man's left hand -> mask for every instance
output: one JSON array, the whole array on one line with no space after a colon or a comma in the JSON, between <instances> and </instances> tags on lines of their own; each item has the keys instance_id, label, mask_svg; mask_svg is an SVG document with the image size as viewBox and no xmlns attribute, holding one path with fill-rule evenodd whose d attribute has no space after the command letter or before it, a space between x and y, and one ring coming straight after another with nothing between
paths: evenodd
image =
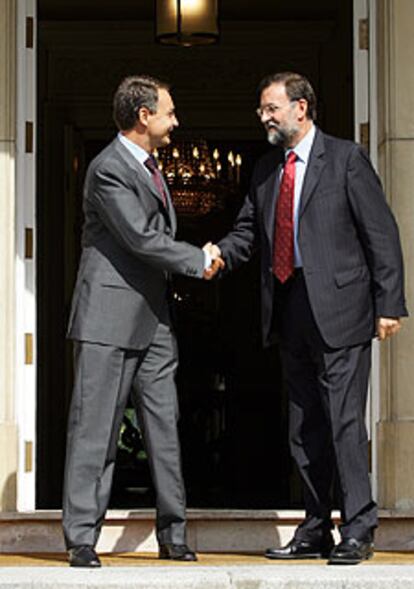
<instances>
[{"instance_id":1,"label":"man's left hand","mask_svg":"<svg viewBox=\"0 0 414 589\"><path fill-rule=\"evenodd\" d=\"M393 318L379 317L377 320L377 336L380 341L382 341L396 334L400 330L402 325L400 318Z\"/></svg>"}]
</instances>

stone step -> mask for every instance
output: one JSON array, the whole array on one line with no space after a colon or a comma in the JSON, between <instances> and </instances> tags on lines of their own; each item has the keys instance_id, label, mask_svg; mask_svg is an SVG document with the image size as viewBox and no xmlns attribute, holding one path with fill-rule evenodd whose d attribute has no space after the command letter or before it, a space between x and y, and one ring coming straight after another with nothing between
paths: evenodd
<instances>
[{"instance_id":1,"label":"stone step","mask_svg":"<svg viewBox=\"0 0 414 589\"><path fill-rule=\"evenodd\" d=\"M290 540L295 529L305 515L302 511L283 510L279 511L267 510L201 510L189 509L188 514L188 543L198 551L202 552L247 553L261 552L269 546L283 545ZM0 552L6 553L21 552L55 552L64 550L60 511L38 511L23 513L0 513ZM156 552L157 546L154 530L154 510L114 510L108 512L97 549L101 552ZM380 511L380 525L376 535L375 543L378 550L414 551L414 514ZM340 514L334 514L337 520Z\"/></svg>"},{"instance_id":2,"label":"stone step","mask_svg":"<svg viewBox=\"0 0 414 589\"><path fill-rule=\"evenodd\" d=\"M107 589L125 588L130 589L389 589L414 589L414 565L361 565L354 567L333 567L318 565L241 566L214 567L210 566L186 567L104 568L97 570L84 570L64 568L1 568L0 573L0 589L73 589L77 588L90 589L94 588Z\"/></svg>"}]
</instances>

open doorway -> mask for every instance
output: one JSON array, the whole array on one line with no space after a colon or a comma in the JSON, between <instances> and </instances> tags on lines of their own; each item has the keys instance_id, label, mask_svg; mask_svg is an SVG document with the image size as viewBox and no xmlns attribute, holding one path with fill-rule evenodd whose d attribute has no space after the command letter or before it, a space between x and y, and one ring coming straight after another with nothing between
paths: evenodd
<instances>
[{"instance_id":1,"label":"open doorway","mask_svg":"<svg viewBox=\"0 0 414 589\"><path fill-rule=\"evenodd\" d=\"M72 384L71 345L65 341L65 328L80 250L82 182L88 162L116 133L111 118L111 96L122 76L146 72L171 82L181 124L176 136L200 137L223 154L235 149L243 158L241 181L222 209L205 216L179 218L180 238L199 244L225 235L242 201L254 160L268 147L255 117L255 89L260 78L270 72L289 69L303 72L312 81L319 99L318 123L325 132L353 139L353 51L352 0L299 0L290 6L280 2L227 0L221 4L221 40L217 46L189 49L157 46L153 39L153 6L150 0L138 7L135 0L65 1L39 0L38 193L38 404L37 427L37 508L60 508L67 414ZM178 307L178 332L181 365L178 376L184 468L189 507L250 508L293 508L301 505L300 491L288 451L284 396L281 383L277 349L261 350L259 332L258 264L254 261L225 280L207 285L179 278L174 285L182 303ZM114 483L112 507L146 507L154 505L145 458L133 426L127 422Z\"/></svg>"}]
</instances>

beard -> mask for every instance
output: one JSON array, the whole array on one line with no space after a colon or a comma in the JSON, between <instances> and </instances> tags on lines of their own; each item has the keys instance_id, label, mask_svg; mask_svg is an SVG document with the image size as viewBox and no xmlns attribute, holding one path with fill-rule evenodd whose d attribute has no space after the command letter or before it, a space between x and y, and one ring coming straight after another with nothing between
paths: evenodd
<instances>
[{"instance_id":1,"label":"beard","mask_svg":"<svg viewBox=\"0 0 414 589\"><path fill-rule=\"evenodd\" d=\"M269 123L271 124L266 125L267 139L270 144L274 146L279 146L288 147L292 140L298 132L298 128L294 126L277 126L273 123Z\"/></svg>"}]
</instances>

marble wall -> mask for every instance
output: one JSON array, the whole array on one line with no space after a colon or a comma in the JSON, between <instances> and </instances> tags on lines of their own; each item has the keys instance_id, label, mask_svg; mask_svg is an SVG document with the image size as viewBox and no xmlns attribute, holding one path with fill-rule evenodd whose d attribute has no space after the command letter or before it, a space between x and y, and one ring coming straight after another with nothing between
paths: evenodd
<instances>
[{"instance_id":1,"label":"marble wall","mask_svg":"<svg viewBox=\"0 0 414 589\"><path fill-rule=\"evenodd\" d=\"M414 20L414 2L410 0L379 0L378 5L378 54L379 158L380 172L385 184L390 203L399 225L405 258L407 304L412 313L414 301L414 277L412 270L414 259L414 201L413 197L414 175L414 73L412 64L414 60L414 37L412 33L412 24ZM414 471L412 467L414 460L414 397L412 389L414 378L413 352L414 348L414 326L411 320L404 320L404 327L396 338L381 347L381 410L378 428L378 485L380 506L406 512L414 509Z\"/></svg>"},{"instance_id":2,"label":"marble wall","mask_svg":"<svg viewBox=\"0 0 414 589\"><path fill-rule=\"evenodd\" d=\"M14 407L15 401L14 395L15 357L14 351L15 341L15 302L14 295L15 231L15 147L16 143L15 130L15 84L16 56L15 46L16 14L16 0L0 0L0 83L0 510L10 510L16 507L17 436Z\"/></svg>"}]
</instances>

